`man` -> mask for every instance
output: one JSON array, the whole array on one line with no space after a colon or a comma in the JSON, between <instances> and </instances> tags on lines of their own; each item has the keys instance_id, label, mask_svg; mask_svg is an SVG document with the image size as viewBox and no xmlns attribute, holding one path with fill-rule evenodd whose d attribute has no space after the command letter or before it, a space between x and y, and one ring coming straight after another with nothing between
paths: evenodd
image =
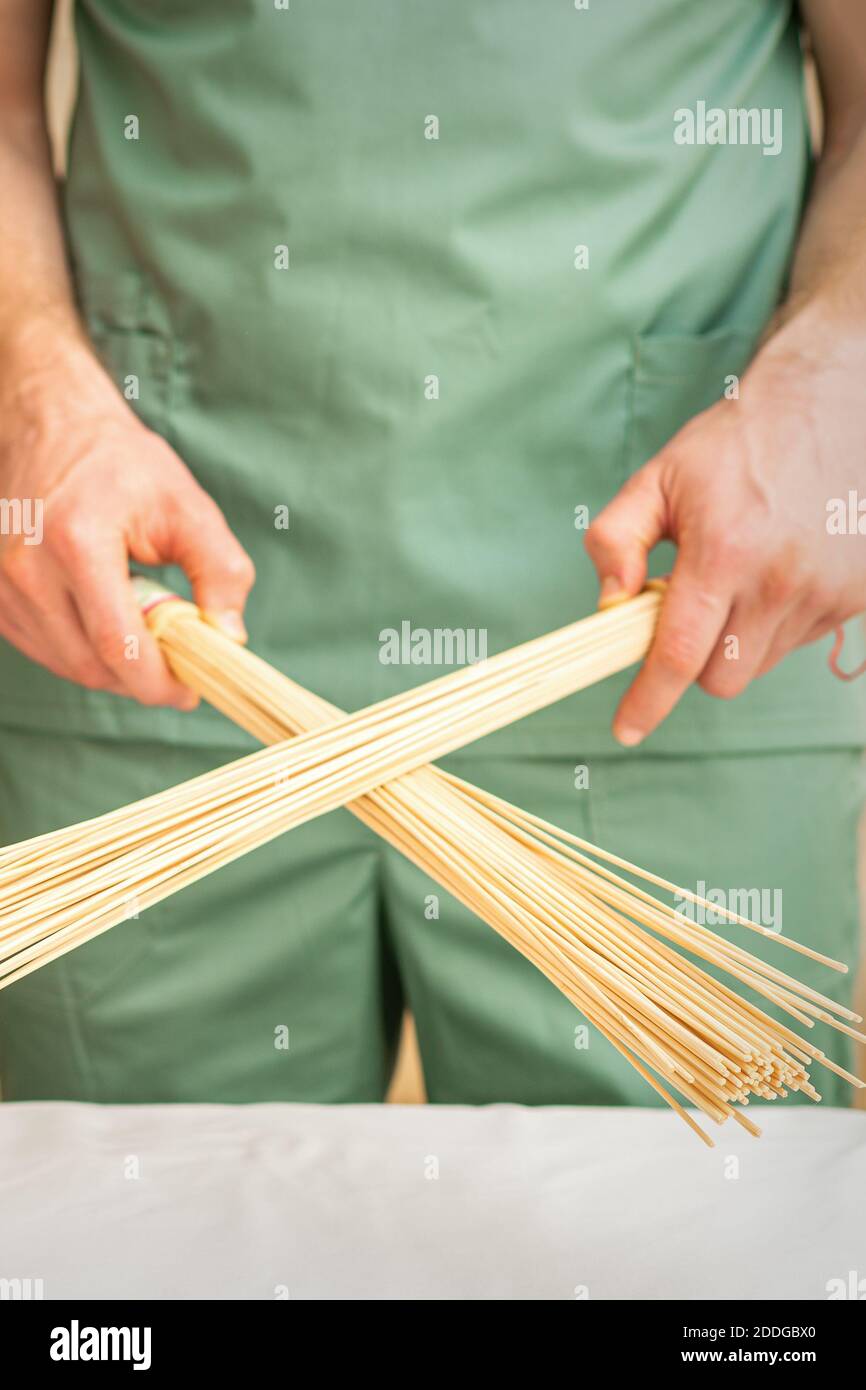
<instances>
[{"instance_id":1,"label":"man","mask_svg":"<svg viewBox=\"0 0 866 1390\"><path fill-rule=\"evenodd\" d=\"M1 2L0 493L12 506L0 556L2 836L6 842L87 817L209 768L251 745L213 710L194 710L145 631L127 584L129 562L156 568L242 639L246 596L253 649L335 703L354 709L437 673L381 659L388 629L456 629L496 651L587 613L602 596L640 588L651 549L657 570L674 568L657 642L635 681L608 682L497 734L450 761L467 777L678 881L756 903L768 923L853 964L856 956L855 823L862 800L863 691L831 680L821 637L866 607L866 552L857 525L866 419L866 16L857 0L803 5L821 82L826 128L818 169L810 169L798 17L785 0L467 3L463 0L334 0L327 4L83 0L77 8L81 79L60 225L40 102L49 0ZM342 811L298 830L14 986L0 1000L5 1096L125 1100L375 1100L383 1095L403 1003L416 1017L428 1091L434 1101L653 1102L648 1088L530 966ZM846 985L799 961L800 975L830 994Z\"/></svg>"}]
</instances>

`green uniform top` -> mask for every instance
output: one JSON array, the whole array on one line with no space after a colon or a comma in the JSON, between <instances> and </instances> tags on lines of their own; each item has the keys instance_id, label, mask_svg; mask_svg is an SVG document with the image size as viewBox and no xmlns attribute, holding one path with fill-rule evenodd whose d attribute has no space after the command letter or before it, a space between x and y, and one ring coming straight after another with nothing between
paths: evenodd
<instances>
[{"instance_id":1,"label":"green uniform top","mask_svg":"<svg viewBox=\"0 0 866 1390\"><path fill-rule=\"evenodd\" d=\"M742 372L783 289L802 206L809 165L798 33L785 0L731 0L723 6L680 0L507 0L290 0L78 0L81 80L65 201L70 252L83 313L100 354L145 421L168 439L219 504L259 570L248 614L252 648L297 679L350 710L439 673L436 667L383 663L380 636L387 629L455 630L493 652L587 614L597 598L581 527L688 417L724 393L726 377ZM648 745L657 751L745 750L864 742L863 693L832 681L823 645L799 652L731 705L693 691ZM66 685L4 645L0 659L0 718L7 726L230 746L245 738L209 709L186 717ZM622 676L490 737L491 753L610 752L609 724ZM780 112L782 145L678 143L676 110L699 107Z\"/></svg>"}]
</instances>

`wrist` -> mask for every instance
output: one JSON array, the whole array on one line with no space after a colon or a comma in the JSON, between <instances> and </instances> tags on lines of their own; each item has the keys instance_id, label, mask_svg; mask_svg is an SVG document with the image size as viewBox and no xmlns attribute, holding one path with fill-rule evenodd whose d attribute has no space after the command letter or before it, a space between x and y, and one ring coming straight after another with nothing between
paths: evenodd
<instances>
[{"instance_id":1,"label":"wrist","mask_svg":"<svg viewBox=\"0 0 866 1390\"><path fill-rule=\"evenodd\" d=\"M36 316L0 334L0 400L4 413L13 413L17 407L28 415L47 418L94 409L124 411L125 405L97 357L72 306L55 314Z\"/></svg>"},{"instance_id":2,"label":"wrist","mask_svg":"<svg viewBox=\"0 0 866 1390\"><path fill-rule=\"evenodd\" d=\"M21 317L11 316L0 323L0 381L36 371L44 364L58 366L68 359L74 361L88 351L93 356L82 325L71 302L52 309L44 308Z\"/></svg>"},{"instance_id":3,"label":"wrist","mask_svg":"<svg viewBox=\"0 0 866 1390\"><path fill-rule=\"evenodd\" d=\"M866 317L852 313L850 302L840 307L840 296L835 287L828 287L825 292L795 293L786 301L773 321L749 369L749 377L799 374L814 378L837 365L852 373L866 373Z\"/></svg>"}]
</instances>

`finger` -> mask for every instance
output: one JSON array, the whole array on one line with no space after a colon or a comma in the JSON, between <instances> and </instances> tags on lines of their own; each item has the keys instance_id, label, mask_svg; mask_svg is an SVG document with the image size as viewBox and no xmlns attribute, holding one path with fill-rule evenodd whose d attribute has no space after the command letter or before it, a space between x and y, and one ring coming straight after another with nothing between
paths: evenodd
<instances>
[{"instance_id":1,"label":"finger","mask_svg":"<svg viewBox=\"0 0 866 1390\"><path fill-rule=\"evenodd\" d=\"M190 581L197 606L228 635L239 641L245 641L247 636L243 620L244 607L255 578L253 563L228 526L218 506L198 488L195 505L179 506L172 514L167 534L170 555L165 557L181 566Z\"/></svg>"},{"instance_id":2,"label":"finger","mask_svg":"<svg viewBox=\"0 0 866 1390\"><path fill-rule=\"evenodd\" d=\"M67 593L59 567L47 552L41 552L36 563L22 564L16 569L17 583L11 583L2 576L2 607L15 634L15 644L30 657L54 673L89 689L117 690L117 679L98 657L82 628L78 614Z\"/></svg>"},{"instance_id":3,"label":"finger","mask_svg":"<svg viewBox=\"0 0 866 1390\"><path fill-rule=\"evenodd\" d=\"M785 618L786 610L737 599L734 604L721 636L700 675L698 683L705 692L717 698L730 699L739 695L760 672Z\"/></svg>"},{"instance_id":4,"label":"finger","mask_svg":"<svg viewBox=\"0 0 866 1390\"><path fill-rule=\"evenodd\" d=\"M775 667L792 651L820 640L835 629L839 620L829 611L824 613L816 620L814 612L798 613L793 615L779 628L762 662L758 675L763 676Z\"/></svg>"},{"instance_id":5,"label":"finger","mask_svg":"<svg viewBox=\"0 0 866 1390\"><path fill-rule=\"evenodd\" d=\"M67 643L45 632L41 615L35 607L0 577L0 635L32 661L42 666L58 677L92 689L102 689L120 694L120 686L110 671L94 657L88 642L82 641L81 649L71 649ZM73 612L70 621L78 624L77 614ZM61 637L67 637L68 633L62 632Z\"/></svg>"},{"instance_id":6,"label":"finger","mask_svg":"<svg viewBox=\"0 0 866 1390\"><path fill-rule=\"evenodd\" d=\"M3 622L5 631L13 634L14 638L27 636L34 629L35 613L26 600L9 581L0 573L0 618Z\"/></svg>"},{"instance_id":7,"label":"finger","mask_svg":"<svg viewBox=\"0 0 866 1390\"><path fill-rule=\"evenodd\" d=\"M109 540L100 537L100 547L79 551L70 566L72 590L81 621L94 650L120 683L124 693L147 705L165 705L188 711L198 704L197 698L173 676L146 624L130 583L126 548L121 536Z\"/></svg>"},{"instance_id":8,"label":"finger","mask_svg":"<svg viewBox=\"0 0 866 1390\"><path fill-rule=\"evenodd\" d=\"M599 578L602 604L619 595L635 595L642 587L646 578L648 553L666 534L667 509L661 483L661 468L658 460L652 460L629 480L589 527L585 537L585 546Z\"/></svg>"},{"instance_id":9,"label":"finger","mask_svg":"<svg viewBox=\"0 0 866 1390\"><path fill-rule=\"evenodd\" d=\"M625 746L634 747L669 714L689 686L698 678L717 643L731 611L733 595L731 581L720 581L718 571L709 570L681 548L669 583L652 646L642 667L620 703L613 724L614 735Z\"/></svg>"}]
</instances>

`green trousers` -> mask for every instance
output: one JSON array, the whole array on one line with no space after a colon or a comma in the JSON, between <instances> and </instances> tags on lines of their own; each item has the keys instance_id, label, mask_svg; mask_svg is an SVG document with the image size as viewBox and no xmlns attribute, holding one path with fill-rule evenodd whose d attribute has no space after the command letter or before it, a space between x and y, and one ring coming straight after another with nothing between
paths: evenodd
<instances>
[{"instance_id":1,"label":"green trousers","mask_svg":"<svg viewBox=\"0 0 866 1390\"><path fill-rule=\"evenodd\" d=\"M448 1103L655 1104L655 1094L533 966L353 817L342 809L291 832L0 993L0 1060L4 1098L128 1102L378 1101L385 1095L403 1007L415 1015L429 1098ZM857 952L856 825L862 799L862 763L858 751L812 751L754 756L585 758L485 758L482 744L447 763L467 778L684 885L744 893L766 922L854 966ZM8 842L92 815L206 770L225 757L211 750L4 732L0 741L0 841ZM834 998L849 999L852 979L735 928L737 938ZM814 1038L835 1060L851 1065L845 1038L818 1024ZM848 1086L816 1066L818 1088L831 1103L848 1104Z\"/></svg>"}]
</instances>

